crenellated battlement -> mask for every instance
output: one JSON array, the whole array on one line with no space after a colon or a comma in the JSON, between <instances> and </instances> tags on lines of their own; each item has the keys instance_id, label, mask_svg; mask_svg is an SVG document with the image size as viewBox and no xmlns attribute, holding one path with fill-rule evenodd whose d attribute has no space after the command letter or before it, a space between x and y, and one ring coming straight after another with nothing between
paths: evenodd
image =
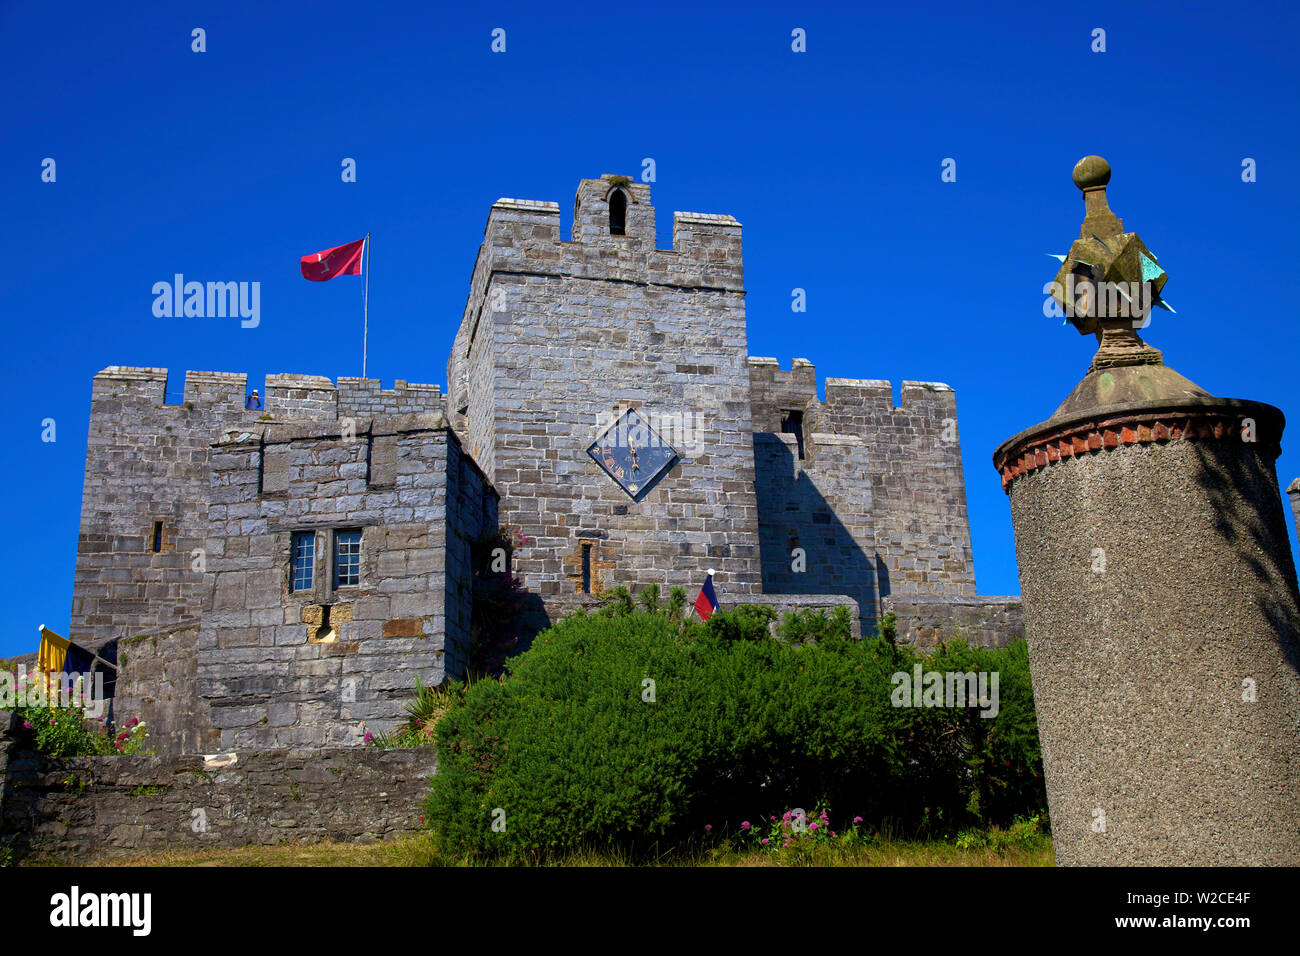
<instances>
[{"instance_id":1,"label":"crenellated battlement","mask_svg":"<svg viewBox=\"0 0 1300 956\"><path fill-rule=\"evenodd\" d=\"M397 381L393 389L382 389L380 380L340 377L337 384L322 375L275 374L267 376L262 409L245 409L249 377L244 373L187 370L174 391L168 368L110 366L94 377L71 628L72 638L96 646L129 631L170 624L200 614L202 574L192 564L195 550L205 548L213 443L247 434L257 445L251 452L259 462L265 432L267 445L288 434L347 431L367 435L366 469L385 476L395 470L397 449L389 435L412 422L443 422L441 387ZM267 470L267 481L283 480L273 466Z\"/></svg>"},{"instance_id":2,"label":"crenellated battlement","mask_svg":"<svg viewBox=\"0 0 1300 956\"><path fill-rule=\"evenodd\" d=\"M829 378L825 380L825 402L818 401L816 368L807 359L794 358L789 369L782 369L777 358L749 356L747 360L750 382L752 415L755 432L780 432L790 413L799 412L809 426L814 423L826 433L842 431L860 435L871 417L902 414L943 422L955 417L955 392L948 384L905 380L902 384L900 405L895 405L891 380Z\"/></svg>"},{"instance_id":3,"label":"crenellated battlement","mask_svg":"<svg viewBox=\"0 0 1300 956\"><path fill-rule=\"evenodd\" d=\"M544 246L558 243L568 248L585 243L597 244L607 252L630 251L716 259L718 239L738 249L743 225L731 215L680 211L673 213L672 248L657 249L657 219L649 184L634 182L629 178L607 174L600 179L581 179L575 199L574 218L568 240L561 239L560 207L558 202L504 198L497 199L490 208L483 245L499 260L551 258ZM620 215L615 194L622 193L626 204Z\"/></svg>"},{"instance_id":4,"label":"crenellated battlement","mask_svg":"<svg viewBox=\"0 0 1300 956\"><path fill-rule=\"evenodd\" d=\"M790 468L794 454L802 454L796 469L816 484L825 484L839 516L871 512L872 542L882 594L974 594L974 579L954 390L944 383L904 380L899 405L894 404L893 385L889 380L826 378L824 402L817 399L816 369L804 359L794 359L787 371L773 358L750 356L748 362L754 432L765 435L763 462L779 476ZM785 454L771 440L778 437ZM756 435L756 457L761 446Z\"/></svg>"},{"instance_id":5,"label":"crenellated battlement","mask_svg":"<svg viewBox=\"0 0 1300 956\"><path fill-rule=\"evenodd\" d=\"M826 405L835 408L849 409L853 407L865 407L896 412L933 412L937 406L949 409L955 408L955 391L944 383L906 381L902 383L900 405L894 405L892 381L886 380L827 378L826 383Z\"/></svg>"},{"instance_id":6,"label":"crenellated battlement","mask_svg":"<svg viewBox=\"0 0 1300 956\"><path fill-rule=\"evenodd\" d=\"M332 421L340 418L442 413L441 385L396 381L393 389L383 389L380 380L355 377L339 377L337 386L329 377L286 373L267 375L262 410L245 410L248 387L247 373L185 371L182 390L173 393L170 387L170 372L165 368L111 366L96 374L92 390L92 405L125 400L141 406L177 407L177 417L206 413L285 420Z\"/></svg>"},{"instance_id":7,"label":"crenellated battlement","mask_svg":"<svg viewBox=\"0 0 1300 956\"><path fill-rule=\"evenodd\" d=\"M742 225L733 216L684 212L674 212L671 249L657 249L656 215L651 200L651 186L609 173L598 179L581 179L575 199L573 225L569 240L562 240L559 203L508 198L498 199L490 209L483 242L476 262L461 328L468 330L466 347L471 346L485 309L497 313L511 312L510 289L506 286L492 296L493 277L540 275L642 283L674 287L743 291Z\"/></svg>"},{"instance_id":8,"label":"crenellated battlement","mask_svg":"<svg viewBox=\"0 0 1300 956\"><path fill-rule=\"evenodd\" d=\"M662 362L664 375L688 374L677 369L695 365L686 354L669 363L660 347L672 336L674 350L680 345L682 327L689 326L735 348L744 349L742 225L733 216L683 212L673 214L673 248L660 249L650 184L635 182L631 176L608 175L578 182L570 239L561 239L560 206L556 203L503 197L492 205L473 269L461 321L447 362L448 412L453 426L463 433L471 454L490 476L494 474L500 397L528 381L548 378L549 365L529 365L532 354L548 360L557 336L570 343L567 356L602 348L600 336L617 310L624 326L612 331L609 343L640 348L645 355L660 356L636 367L640 377ZM642 322L629 317L645 302L654 302ZM721 381L720 366L705 366ZM744 392L743 379L726 383Z\"/></svg>"},{"instance_id":9,"label":"crenellated battlement","mask_svg":"<svg viewBox=\"0 0 1300 956\"><path fill-rule=\"evenodd\" d=\"M395 381L393 390L382 389L380 380L345 377L339 377L338 382L338 401L340 415L352 417L366 416L377 417L403 415L432 414L443 412L443 398L440 385L412 383L399 379Z\"/></svg>"},{"instance_id":10,"label":"crenellated battlement","mask_svg":"<svg viewBox=\"0 0 1300 956\"><path fill-rule=\"evenodd\" d=\"M747 360L750 385L751 410L754 430L758 432L779 433L790 412L798 412L801 416L809 403L817 401L817 380L815 367L807 359L795 358L789 370L782 369L776 358L749 356Z\"/></svg>"}]
</instances>

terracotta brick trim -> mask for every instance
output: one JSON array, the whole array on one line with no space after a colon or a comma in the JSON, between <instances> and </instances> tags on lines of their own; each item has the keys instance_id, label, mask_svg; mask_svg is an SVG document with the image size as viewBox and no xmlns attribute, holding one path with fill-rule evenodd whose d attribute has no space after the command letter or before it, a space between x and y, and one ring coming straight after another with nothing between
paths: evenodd
<instances>
[{"instance_id":1,"label":"terracotta brick trim","mask_svg":"<svg viewBox=\"0 0 1300 956\"><path fill-rule=\"evenodd\" d=\"M1247 409L1209 409L1160 410L1141 413L1129 413L1066 423L1052 430L1045 429L1022 439L996 455L994 463L1001 475L1003 489L1007 492L1016 478L1065 459L1106 451L1123 446L1175 441L1241 441L1244 420L1252 417ZM1258 416L1255 420L1255 446L1275 460L1280 453L1280 429L1268 417Z\"/></svg>"}]
</instances>

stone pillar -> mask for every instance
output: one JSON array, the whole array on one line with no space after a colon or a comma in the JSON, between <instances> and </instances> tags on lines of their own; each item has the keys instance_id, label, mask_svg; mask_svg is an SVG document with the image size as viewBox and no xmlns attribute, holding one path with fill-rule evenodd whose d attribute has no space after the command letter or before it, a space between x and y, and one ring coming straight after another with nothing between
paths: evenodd
<instances>
[{"instance_id":1,"label":"stone pillar","mask_svg":"<svg viewBox=\"0 0 1300 956\"><path fill-rule=\"evenodd\" d=\"M1074 177L1088 201L1084 230L1061 269L1094 286L1083 295L1054 294L1081 333L1097 333L1101 346L1088 373L1052 417L1004 442L993 455L1011 504L1056 860L1061 865L1300 865L1300 599L1275 466L1285 419L1279 410L1263 403L1214 397L1162 363L1161 354L1136 336L1150 312L1108 308L1105 283L1125 284L1129 299L1158 298L1166 274L1135 234L1126 234L1104 203L1109 167L1097 156L1077 165Z\"/></svg>"}]
</instances>

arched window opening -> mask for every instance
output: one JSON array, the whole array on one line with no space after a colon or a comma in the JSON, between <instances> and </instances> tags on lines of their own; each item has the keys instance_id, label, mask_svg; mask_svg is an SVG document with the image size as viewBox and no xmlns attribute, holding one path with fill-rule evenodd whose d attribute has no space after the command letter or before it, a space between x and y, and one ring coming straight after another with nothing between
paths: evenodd
<instances>
[{"instance_id":1,"label":"arched window opening","mask_svg":"<svg viewBox=\"0 0 1300 956\"><path fill-rule=\"evenodd\" d=\"M609 235L625 236L626 222L627 200L626 193L620 189L616 189L611 194L609 200Z\"/></svg>"}]
</instances>

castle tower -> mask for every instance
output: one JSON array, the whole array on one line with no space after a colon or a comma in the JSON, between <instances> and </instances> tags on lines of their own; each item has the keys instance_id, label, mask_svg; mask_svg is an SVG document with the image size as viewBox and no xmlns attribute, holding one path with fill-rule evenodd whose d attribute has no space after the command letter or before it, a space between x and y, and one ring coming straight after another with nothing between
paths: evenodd
<instances>
[{"instance_id":1,"label":"castle tower","mask_svg":"<svg viewBox=\"0 0 1300 956\"><path fill-rule=\"evenodd\" d=\"M96 375L93 384L70 632L72 640L94 648L129 634L194 622L200 613L203 572L194 557L205 545L209 488L208 445L222 424L253 421L259 413L244 411L246 374L188 371L180 395L169 395L167 369L111 366ZM170 405L168 397L183 399Z\"/></svg>"},{"instance_id":2,"label":"castle tower","mask_svg":"<svg viewBox=\"0 0 1300 956\"><path fill-rule=\"evenodd\" d=\"M710 567L731 598L756 593L761 586L742 267L741 224L730 216L674 213L671 248L658 248L650 186L608 174L579 184L570 239L561 239L559 205L502 198L493 205L472 277L471 290L448 364L448 410L453 425L500 495L501 518L531 539L516 551L516 572L550 610L594 599L609 585L699 586Z\"/></svg>"},{"instance_id":3,"label":"castle tower","mask_svg":"<svg viewBox=\"0 0 1300 956\"><path fill-rule=\"evenodd\" d=\"M1300 865L1300 600L1275 468L1284 422L1280 410L1254 401L1215 398L1173 370L1137 335L1168 278L1152 252L1112 214L1105 199L1110 167L1098 156L1077 164L1073 178L1084 194L1086 214L1080 237L1064 257L1054 296L1082 334L1096 333L1101 343L1087 374L1050 418L1003 442L993 456L1011 503L1056 859L1066 865Z\"/></svg>"}]
</instances>

